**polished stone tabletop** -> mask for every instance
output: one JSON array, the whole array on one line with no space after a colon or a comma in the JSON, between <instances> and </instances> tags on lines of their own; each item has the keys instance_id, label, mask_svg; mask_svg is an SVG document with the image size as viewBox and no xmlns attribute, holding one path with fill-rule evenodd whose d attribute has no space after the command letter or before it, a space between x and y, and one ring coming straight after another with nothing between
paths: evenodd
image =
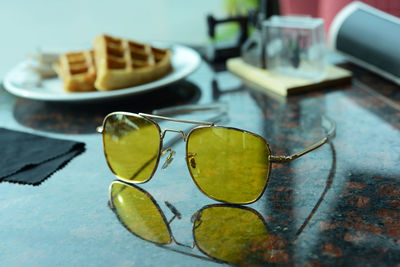
<instances>
[{"instance_id":1,"label":"polished stone tabletop","mask_svg":"<svg viewBox=\"0 0 400 267\"><path fill-rule=\"evenodd\" d=\"M263 136L269 143L274 154L288 154L296 152L324 136L320 115L324 114L335 120L337 125L336 136L332 142L292 162L272 165L271 178L264 195L256 203L247 205L261 216L269 235L268 240L251 246L251 254L244 250L241 265L251 265L256 256L257 263L295 265L383 265L392 266L400 263L400 215L399 210L400 178L400 95L399 87L353 65L343 65L355 73L351 84L286 98L270 96L246 85L226 71L216 72L212 65L203 62L199 69L182 82L143 95L105 102L67 104L42 102L14 97L2 89L0 93L0 127L84 142L87 149L38 187L2 182L0 186L0 259L3 266L83 265L88 266L171 266L197 266L220 265L197 249L191 249L173 244L162 247L138 238L123 227L108 206L109 186L115 178L108 168L103 154L101 136L94 131L108 112L119 110L135 112L149 112L153 109L177 104L223 102L229 105L229 120L224 125L245 129ZM140 186L156 201L167 218L172 217L172 213L164 204L166 200L179 210L183 218L170 224L175 240L188 245L193 243L191 216L204 206L217 203L203 195L192 182L184 162L184 143L180 142L173 148L178 152L168 169L159 169L153 179Z\"/></svg>"}]
</instances>

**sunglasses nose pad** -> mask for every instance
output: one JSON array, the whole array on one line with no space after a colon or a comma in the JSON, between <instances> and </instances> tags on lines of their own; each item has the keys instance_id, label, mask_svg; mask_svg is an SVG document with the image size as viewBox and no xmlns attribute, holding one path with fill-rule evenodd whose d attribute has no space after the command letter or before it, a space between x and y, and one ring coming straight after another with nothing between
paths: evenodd
<instances>
[{"instance_id":1,"label":"sunglasses nose pad","mask_svg":"<svg viewBox=\"0 0 400 267\"><path fill-rule=\"evenodd\" d=\"M162 167L162 169L166 169L170 164L174 158L174 157L176 153L175 151L169 148L169 149L166 150L162 152L162 156L163 155L167 153L169 153Z\"/></svg>"},{"instance_id":2,"label":"sunglasses nose pad","mask_svg":"<svg viewBox=\"0 0 400 267\"><path fill-rule=\"evenodd\" d=\"M188 157L188 161L191 167L191 168L195 169L196 167L196 165L195 156L198 154L194 153L190 153L189 155L188 153L187 159Z\"/></svg>"},{"instance_id":3,"label":"sunglasses nose pad","mask_svg":"<svg viewBox=\"0 0 400 267\"><path fill-rule=\"evenodd\" d=\"M195 229L199 227L201 223L201 211L198 211L194 213L191 218L191 222L194 223L194 227Z\"/></svg>"}]
</instances>

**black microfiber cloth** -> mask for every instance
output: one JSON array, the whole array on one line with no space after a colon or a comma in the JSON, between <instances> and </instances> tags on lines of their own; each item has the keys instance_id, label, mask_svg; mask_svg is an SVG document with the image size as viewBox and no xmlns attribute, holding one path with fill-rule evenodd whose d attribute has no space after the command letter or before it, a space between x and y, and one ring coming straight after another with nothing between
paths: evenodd
<instances>
[{"instance_id":1,"label":"black microfiber cloth","mask_svg":"<svg viewBox=\"0 0 400 267\"><path fill-rule=\"evenodd\" d=\"M38 185L49 177L55 172L65 166L70 160L84 151L85 147L84 143L67 140L57 139L38 135L0 128L0 182L5 181L24 184L34 185Z\"/></svg>"}]
</instances>

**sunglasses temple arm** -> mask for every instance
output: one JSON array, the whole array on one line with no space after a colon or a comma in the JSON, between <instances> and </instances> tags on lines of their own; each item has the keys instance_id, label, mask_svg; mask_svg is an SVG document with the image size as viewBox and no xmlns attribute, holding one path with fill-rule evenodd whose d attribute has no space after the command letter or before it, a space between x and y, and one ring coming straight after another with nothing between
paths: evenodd
<instances>
[{"instance_id":1,"label":"sunglasses temple arm","mask_svg":"<svg viewBox=\"0 0 400 267\"><path fill-rule=\"evenodd\" d=\"M336 133L336 124L333 120L326 116L321 116L322 118L322 125L326 133L326 136L321 140L309 146L303 150L289 156L277 156L271 155L270 157L270 161L276 163L282 163L289 162L306 154L320 147L324 144L330 141L335 137Z\"/></svg>"}]
</instances>

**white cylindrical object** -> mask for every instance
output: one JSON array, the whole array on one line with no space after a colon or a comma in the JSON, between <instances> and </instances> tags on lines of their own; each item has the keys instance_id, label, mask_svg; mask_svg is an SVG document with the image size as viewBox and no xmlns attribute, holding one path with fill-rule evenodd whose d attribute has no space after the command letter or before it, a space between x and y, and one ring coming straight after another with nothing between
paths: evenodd
<instances>
[{"instance_id":1,"label":"white cylindrical object","mask_svg":"<svg viewBox=\"0 0 400 267\"><path fill-rule=\"evenodd\" d=\"M332 23L329 32L329 43L331 48L346 56L349 61L368 69L393 81L400 85L400 19L396 17L374 8L361 2L352 2L340 11Z\"/></svg>"}]
</instances>

